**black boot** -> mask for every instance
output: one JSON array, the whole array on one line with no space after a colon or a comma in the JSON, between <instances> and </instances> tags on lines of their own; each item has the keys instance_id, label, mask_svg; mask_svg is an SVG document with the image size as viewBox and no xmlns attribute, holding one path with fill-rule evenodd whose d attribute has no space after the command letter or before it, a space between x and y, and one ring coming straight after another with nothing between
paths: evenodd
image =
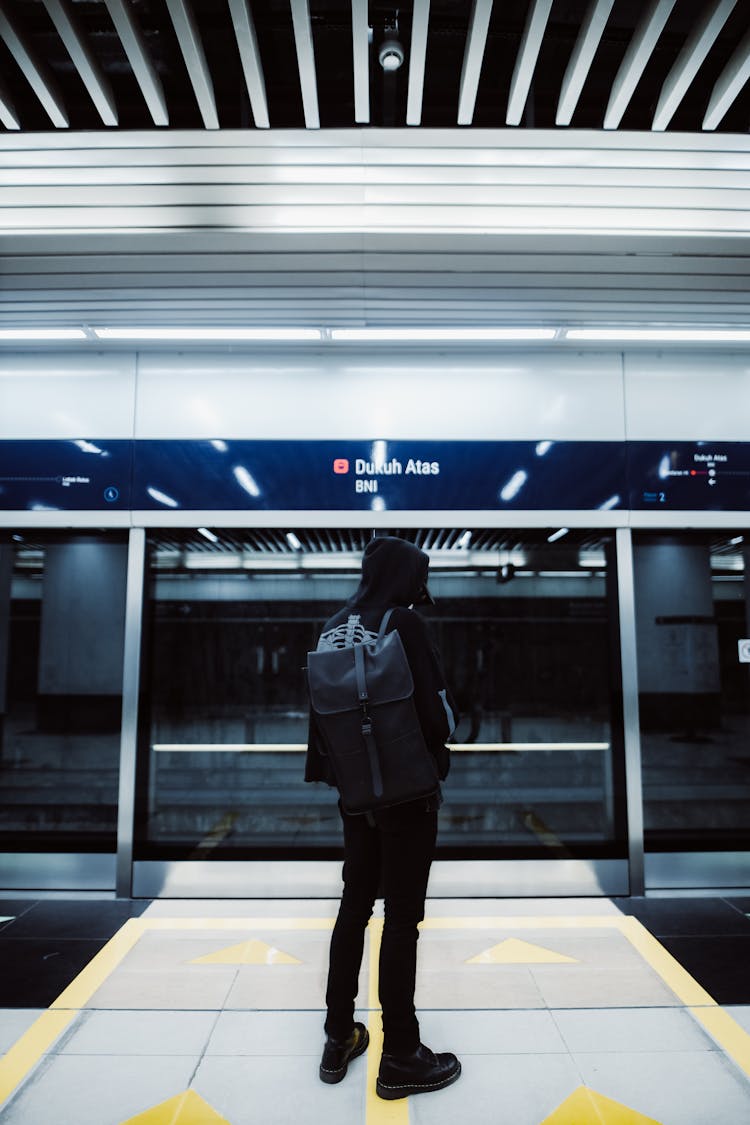
<instances>
[{"instance_id":1,"label":"black boot","mask_svg":"<svg viewBox=\"0 0 750 1125\"><path fill-rule=\"evenodd\" d=\"M337 1040L327 1037L319 1070L320 1079L324 1082L331 1084L339 1083L345 1076L347 1072L348 1063L366 1050L369 1042L369 1034L364 1024L356 1022L352 1034L345 1040Z\"/></svg>"},{"instance_id":2,"label":"black boot","mask_svg":"<svg viewBox=\"0 0 750 1125\"><path fill-rule=\"evenodd\" d=\"M393 1055L383 1053L376 1085L376 1092L383 1099L393 1100L419 1093L434 1091L444 1088L456 1080L461 1072L461 1064L455 1055L451 1053L436 1054L421 1043L415 1052L408 1055Z\"/></svg>"}]
</instances>

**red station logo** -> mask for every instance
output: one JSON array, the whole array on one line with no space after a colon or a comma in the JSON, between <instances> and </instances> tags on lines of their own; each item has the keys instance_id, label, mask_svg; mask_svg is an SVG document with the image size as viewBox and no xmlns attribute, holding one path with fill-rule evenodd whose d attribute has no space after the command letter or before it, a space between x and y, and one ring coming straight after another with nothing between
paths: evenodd
<instances>
[{"instance_id":1,"label":"red station logo","mask_svg":"<svg viewBox=\"0 0 750 1125\"><path fill-rule=\"evenodd\" d=\"M333 473L340 475L347 474L349 471L349 461L345 458L336 458L333 462Z\"/></svg>"}]
</instances>

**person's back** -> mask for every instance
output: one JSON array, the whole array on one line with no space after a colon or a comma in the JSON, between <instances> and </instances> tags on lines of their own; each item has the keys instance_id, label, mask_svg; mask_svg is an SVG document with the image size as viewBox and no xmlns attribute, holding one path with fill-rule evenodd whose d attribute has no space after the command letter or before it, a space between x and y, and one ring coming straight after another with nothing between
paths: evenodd
<instances>
[{"instance_id":1,"label":"person's back","mask_svg":"<svg viewBox=\"0 0 750 1125\"><path fill-rule=\"evenodd\" d=\"M327 993L326 1043L319 1072L323 1082L339 1082L345 1075L349 1061L367 1049L367 1029L353 1020L365 932L381 879L385 898L385 918L379 965L379 992L383 1015L384 1045L377 1086L379 1096L391 1099L445 1087L460 1075L460 1064L453 1054L436 1055L420 1042L414 999L418 926L423 917L429 871L434 852L440 796L439 788L435 795L363 815L342 814L345 847L344 890L331 944ZM373 539L364 552L361 583L354 597L324 625L318 648L336 647L365 642L376 637L384 613L391 609L387 630L397 629L405 650L414 682L414 700L426 745L434 758L440 779L448 773L449 757L445 743L455 726L455 711L424 621L410 606L431 600L427 588L429 556L407 541L386 536ZM305 779L336 784L312 712Z\"/></svg>"}]
</instances>

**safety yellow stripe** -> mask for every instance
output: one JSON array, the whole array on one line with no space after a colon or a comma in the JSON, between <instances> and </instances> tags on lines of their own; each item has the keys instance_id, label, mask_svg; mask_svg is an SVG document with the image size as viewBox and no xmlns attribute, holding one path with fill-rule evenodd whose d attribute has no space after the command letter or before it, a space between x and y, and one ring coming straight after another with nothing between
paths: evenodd
<instances>
[{"instance_id":1,"label":"safety yellow stripe","mask_svg":"<svg viewBox=\"0 0 750 1125\"><path fill-rule=\"evenodd\" d=\"M620 929L645 960L657 973L678 998L687 1006L716 1005L715 1001L710 995L635 917L624 917L621 922Z\"/></svg>"},{"instance_id":2,"label":"safety yellow stripe","mask_svg":"<svg viewBox=\"0 0 750 1125\"><path fill-rule=\"evenodd\" d=\"M77 1013L73 1011L54 1011L48 1010L40 1015L28 1030L9 1050L0 1060L0 1104L9 1097L51 1045L73 1020Z\"/></svg>"},{"instance_id":3,"label":"safety yellow stripe","mask_svg":"<svg viewBox=\"0 0 750 1125\"><path fill-rule=\"evenodd\" d=\"M81 1009L86 1005L98 988L102 985L131 949L142 934L144 929L143 922L139 919L129 919L121 928L56 999L50 1007L52 1009Z\"/></svg>"},{"instance_id":4,"label":"safety yellow stripe","mask_svg":"<svg viewBox=\"0 0 750 1125\"><path fill-rule=\"evenodd\" d=\"M705 1029L744 1072L750 1078L750 1036L721 1006L703 1008L689 1008L691 1014Z\"/></svg>"}]
</instances>

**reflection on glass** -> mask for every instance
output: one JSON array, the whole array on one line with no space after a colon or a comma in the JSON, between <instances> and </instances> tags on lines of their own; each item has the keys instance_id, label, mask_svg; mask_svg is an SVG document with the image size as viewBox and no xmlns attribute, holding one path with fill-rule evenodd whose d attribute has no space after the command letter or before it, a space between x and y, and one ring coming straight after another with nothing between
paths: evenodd
<instances>
[{"instance_id":1,"label":"reflection on glass","mask_svg":"<svg viewBox=\"0 0 750 1125\"><path fill-rule=\"evenodd\" d=\"M644 803L645 843L649 851L697 848L701 850L746 848L750 842L750 666L740 663L739 642L750 635L746 539L734 533L717 531L707 534L641 534L634 543L634 560Z\"/></svg>"},{"instance_id":2,"label":"reflection on glass","mask_svg":"<svg viewBox=\"0 0 750 1125\"><path fill-rule=\"evenodd\" d=\"M123 537L115 534L83 535L27 532L6 537L0 544L0 846L5 850L115 850L119 757L127 547Z\"/></svg>"},{"instance_id":3,"label":"reflection on glass","mask_svg":"<svg viewBox=\"0 0 750 1125\"><path fill-rule=\"evenodd\" d=\"M298 855L329 854L341 844L335 790L302 781L308 710L303 669L325 621L356 589L361 552L371 533L352 529L294 532L301 548L292 550L285 530L216 531L220 541L211 545L195 532L154 533L149 544L150 571L147 607L136 840L137 858L212 857L263 853ZM547 543L549 532L456 531L402 532L430 550L435 608L426 612L462 713L441 816L440 844L444 855L625 855L618 668L607 535L571 532L564 545ZM215 560L239 556L254 560L252 570L220 569ZM509 558L521 559L523 569L506 566Z\"/></svg>"}]
</instances>

